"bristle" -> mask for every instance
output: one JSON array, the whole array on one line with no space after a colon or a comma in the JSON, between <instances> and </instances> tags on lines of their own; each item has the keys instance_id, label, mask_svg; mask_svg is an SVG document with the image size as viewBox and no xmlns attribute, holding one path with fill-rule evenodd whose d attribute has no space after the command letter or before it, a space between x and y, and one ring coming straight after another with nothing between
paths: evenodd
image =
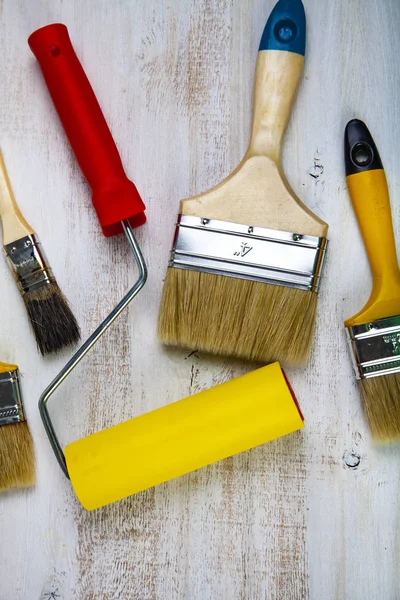
<instances>
[{"instance_id":1,"label":"bristle","mask_svg":"<svg viewBox=\"0 0 400 600\"><path fill-rule=\"evenodd\" d=\"M54 282L42 286L27 293L23 296L36 339L38 347L42 355L53 353L78 342L80 338L80 330L76 320L64 296L56 282Z\"/></svg>"},{"instance_id":2,"label":"bristle","mask_svg":"<svg viewBox=\"0 0 400 600\"><path fill-rule=\"evenodd\" d=\"M3 491L14 488L24 488L32 486L35 481L35 469L33 443L27 422L25 421L18 423L0 426L0 491Z\"/></svg>"},{"instance_id":3,"label":"bristle","mask_svg":"<svg viewBox=\"0 0 400 600\"><path fill-rule=\"evenodd\" d=\"M367 420L372 436L376 442L383 444L396 442L400 442L400 373L389 375L362 379L360 382L361 394Z\"/></svg>"},{"instance_id":4,"label":"bristle","mask_svg":"<svg viewBox=\"0 0 400 600\"><path fill-rule=\"evenodd\" d=\"M273 285L235 278L176 268L168 268L163 291L158 327L159 337L166 344L196 349L221 355L234 356L262 363L267 363L278 360L288 365L300 365L306 361L311 351L317 304L317 294L289 287Z\"/></svg>"}]
</instances>

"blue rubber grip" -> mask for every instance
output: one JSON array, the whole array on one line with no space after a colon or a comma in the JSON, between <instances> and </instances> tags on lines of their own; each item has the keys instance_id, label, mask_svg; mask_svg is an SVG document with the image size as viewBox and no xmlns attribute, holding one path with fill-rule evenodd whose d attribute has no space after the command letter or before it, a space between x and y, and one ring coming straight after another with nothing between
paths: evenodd
<instances>
[{"instance_id":1,"label":"blue rubber grip","mask_svg":"<svg viewBox=\"0 0 400 600\"><path fill-rule=\"evenodd\" d=\"M303 4L301 0L279 0L272 11L265 27L260 44L259 51L268 50L278 50L296 53L304 56L306 43L306 18Z\"/></svg>"}]
</instances>

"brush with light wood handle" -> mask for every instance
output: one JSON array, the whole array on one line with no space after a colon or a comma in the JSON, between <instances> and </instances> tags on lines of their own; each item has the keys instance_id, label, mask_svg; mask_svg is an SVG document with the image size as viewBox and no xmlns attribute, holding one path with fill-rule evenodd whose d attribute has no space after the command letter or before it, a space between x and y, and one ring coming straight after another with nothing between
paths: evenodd
<instances>
[{"instance_id":1,"label":"brush with light wood handle","mask_svg":"<svg viewBox=\"0 0 400 600\"><path fill-rule=\"evenodd\" d=\"M373 438L379 443L400 442L400 272L397 257L388 187L385 173L377 147L366 125L357 118L348 123L345 134L345 161L347 182L351 200L362 236L371 268L373 281L371 294L365 306L355 315L347 319L345 323L355 374L360 384L361 394L367 419Z\"/></svg>"},{"instance_id":2,"label":"brush with light wood handle","mask_svg":"<svg viewBox=\"0 0 400 600\"><path fill-rule=\"evenodd\" d=\"M44 355L55 352L78 341L80 337L80 331L76 320L69 306L56 281L43 251L37 235L24 218L15 201L3 159L0 152L0 220L2 225L4 250L10 267L15 278L24 301L40 352Z\"/></svg>"},{"instance_id":3,"label":"brush with light wood handle","mask_svg":"<svg viewBox=\"0 0 400 600\"><path fill-rule=\"evenodd\" d=\"M270 15L261 40L256 70L252 134L249 147L243 160L230 176L214 188L196 197L181 201L171 258L164 287L159 318L159 336L164 343L192 348L223 355L230 355L266 363L276 360L295 365L304 363L309 356L313 335L318 292L327 240L328 225L309 210L293 192L283 172L280 158L282 141L303 69L306 29L304 8L301 0L280 0Z\"/></svg>"}]
</instances>

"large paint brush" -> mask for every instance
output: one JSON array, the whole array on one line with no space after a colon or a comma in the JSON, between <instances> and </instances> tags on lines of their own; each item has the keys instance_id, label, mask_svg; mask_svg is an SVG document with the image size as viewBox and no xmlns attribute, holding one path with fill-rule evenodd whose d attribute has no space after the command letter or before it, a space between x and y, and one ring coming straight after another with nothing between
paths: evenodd
<instances>
[{"instance_id":1,"label":"large paint brush","mask_svg":"<svg viewBox=\"0 0 400 600\"><path fill-rule=\"evenodd\" d=\"M311 212L294 193L284 175L280 159L282 141L303 69L306 31L304 7L301 0L280 0L271 13L262 37L257 61L252 133L249 147L243 161L228 178L214 188L196 197L181 201L172 253L163 291L159 321L159 337L166 344L188 347L223 355L231 355L265 363L277 360L294 365L304 363L308 358L312 343L319 285L326 245L328 225Z\"/></svg>"},{"instance_id":2,"label":"large paint brush","mask_svg":"<svg viewBox=\"0 0 400 600\"><path fill-rule=\"evenodd\" d=\"M4 250L10 266L25 304L40 352L44 355L58 351L79 341L80 331L76 320L63 294L58 285L47 260L37 235L24 218L15 201L3 159L0 152L0 220L2 225Z\"/></svg>"},{"instance_id":3,"label":"large paint brush","mask_svg":"<svg viewBox=\"0 0 400 600\"><path fill-rule=\"evenodd\" d=\"M364 308L354 316L346 320L345 324L356 376L360 383L361 394L367 419L373 438L380 443L387 443L400 440L400 273L397 258L387 181L378 150L366 125L361 120L351 120L347 126L345 136L345 158L347 182L353 207L356 215L370 264L373 278L372 292Z\"/></svg>"}]
</instances>

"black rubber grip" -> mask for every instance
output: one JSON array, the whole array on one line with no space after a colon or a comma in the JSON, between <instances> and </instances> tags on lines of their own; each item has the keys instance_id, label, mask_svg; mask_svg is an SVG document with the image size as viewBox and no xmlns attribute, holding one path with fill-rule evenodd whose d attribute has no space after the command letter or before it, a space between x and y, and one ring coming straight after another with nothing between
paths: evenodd
<instances>
[{"instance_id":1,"label":"black rubber grip","mask_svg":"<svg viewBox=\"0 0 400 600\"><path fill-rule=\"evenodd\" d=\"M347 124L345 132L345 160L346 176L347 176L371 170L383 169L382 161L372 136L368 128L364 122L357 119L353 119Z\"/></svg>"}]
</instances>

